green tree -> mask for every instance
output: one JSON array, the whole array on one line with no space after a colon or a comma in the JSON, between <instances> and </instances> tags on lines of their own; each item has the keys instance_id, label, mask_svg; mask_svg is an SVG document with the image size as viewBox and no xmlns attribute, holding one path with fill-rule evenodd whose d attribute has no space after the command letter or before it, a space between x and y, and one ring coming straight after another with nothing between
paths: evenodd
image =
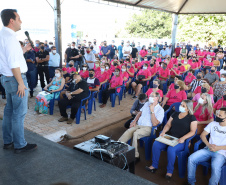
<instances>
[{"instance_id":1,"label":"green tree","mask_svg":"<svg viewBox=\"0 0 226 185\"><path fill-rule=\"evenodd\" d=\"M170 38L171 36L172 22L172 17L170 13L162 12L154 10L146 10L148 9L141 11L141 14L133 14L131 19L126 23L126 28L125 28L129 34L133 37L152 38Z\"/></svg>"},{"instance_id":2,"label":"green tree","mask_svg":"<svg viewBox=\"0 0 226 185\"><path fill-rule=\"evenodd\" d=\"M181 16L180 19L181 20L178 25L177 38L180 41L188 41L188 40L204 42L207 43L212 41L213 42L220 44L226 44L226 29L225 31L226 25L226 15L192 15L186 16L188 15L184 16Z\"/></svg>"}]
</instances>

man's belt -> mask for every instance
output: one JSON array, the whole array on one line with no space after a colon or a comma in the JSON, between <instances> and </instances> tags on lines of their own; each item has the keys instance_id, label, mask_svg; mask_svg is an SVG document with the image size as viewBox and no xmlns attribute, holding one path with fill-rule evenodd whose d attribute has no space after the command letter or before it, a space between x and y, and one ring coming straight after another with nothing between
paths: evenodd
<instances>
[{"instance_id":1,"label":"man's belt","mask_svg":"<svg viewBox=\"0 0 226 185\"><path fill-rule=\"evenodd\" d=\"M48 66L48 64L38 64L38 67L41 67Z\"/></svg>"}]
</instances>

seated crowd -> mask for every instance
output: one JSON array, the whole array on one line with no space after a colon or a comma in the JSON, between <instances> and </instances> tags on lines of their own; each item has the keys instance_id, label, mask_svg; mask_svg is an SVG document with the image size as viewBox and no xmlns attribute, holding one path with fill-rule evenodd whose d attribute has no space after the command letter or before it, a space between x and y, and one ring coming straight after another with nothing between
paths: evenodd
<instances>
[{"instance_id":1,"label":"seated crowd","mask_svg":"<svg viewBox=\"0 0 226 185\"><path fill-rule=\"evenodd\" d=\"M140 160L138 148L138 140L143 137L150 136L152 127L157 127L163 123L164 117L164 112L171 108L166 116L168 120L161 131L160 136L167 134L172 136L178 138L178 144L173 147L162 143L158 141L154 141L152 148L152 162L151 166L145 168L154 174L158 168L161 150L166 150L168 160L166 178L169 179L172 177L177 152L185 149L185 141L189 138L197 134L207 146L203 149L199 150L191 155L188 159L188 184L195 184L195 175L196 167L199 162L207 161L211 158L211 165L212 171L209 185L216 184L220 181L221 168L226 161L226 66L223 66L224 60L223 48L219 47L214 50L211 46L202 48L188 44L180 47L179 42L173 52L170 44L169 46L155 43L147 50L145 46L139 49L135 47L135 43L126 42L125 47L123 41L121 47L114 47L114 42L108 47L106 40L98 47L95 40L93 44L86 45L85 41L76 48L74 41L67 49L65 53L66 63L66 67L61 69L56 64L54 56L56 48L53 45L47 53L47 44L40 47L36 43L36 57L38 68L38 72L43 90L50 93L39 93L36 98L35 107L35 111L40 114L48 114L48 105L51 99L59 99L59 106L61 117L58 122L67 121L68 124L72 124L83 99L88 97L90 93L102 91L100 108L106 107L107 101L112 93L130 93L135 101L130 111L131 117L125 124L126 131L118 140L126 143L132 138L132 144L135 148L136 163ZM51 72L56 71L51 77L47 74L45 63L48 59L53 61L53 65L48 67ZM29 88L32 92L31 97L33 96L34 83L28 75ZM173 105L180 102L179 113ZM66 109L71 107L71 113L69 119ZM47 85L44 84L44 73L45 73ZM34 62L29 57L27 63ZM209 142L205 137L210 134ZM51 53L50 59L47 57L49 52Z\"/></svg>"}]
</instances>

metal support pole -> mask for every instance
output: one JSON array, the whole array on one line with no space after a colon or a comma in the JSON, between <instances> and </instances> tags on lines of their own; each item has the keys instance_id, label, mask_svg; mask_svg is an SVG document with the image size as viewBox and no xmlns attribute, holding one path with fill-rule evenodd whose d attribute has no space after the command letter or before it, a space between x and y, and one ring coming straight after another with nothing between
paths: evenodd
<instances>
[{"instance_id":1,"label":"metal support pole","mask_svg":"<svg viewBox=\"0 0 226 185\"><path fill-rule=\"evenodd\" d=\"M61 59L60 62L60 67L62 67L62 45L61 28L61 11L60 0L54 0L54 16L55 32L55 43L57 51L57 53L59 53Z\"/></svg>"},{"instance_id":2,"label":"metal support pole","mask_svg":"<svg viewBox=\"0 0 226 185\"><path fill-rule=\"evenodd\" d=\"M173 18L172 33L172 54L174 52L176 41L176 36L178 21L178 14L172 14Z\"/></svg>"}]
</instances>

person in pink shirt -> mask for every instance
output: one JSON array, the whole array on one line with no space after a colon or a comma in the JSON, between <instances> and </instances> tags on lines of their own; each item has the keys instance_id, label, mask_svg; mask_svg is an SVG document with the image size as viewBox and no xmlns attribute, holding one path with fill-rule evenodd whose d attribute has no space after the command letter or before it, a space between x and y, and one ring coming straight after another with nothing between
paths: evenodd
<instances>
[{"instance_id":1,"label":"person in pink shirt","mask_svg":"<svg viewBox=\"0 0 226 185\"><path fill-rule=\"evenodd\" d=\"M151 73L152 74L151 78L156 75L157 71L157 69L154 63L154 60L152 59L151 58L150 67L148 67L148 69Z\"/></svg>"},{"instance_id":2,"label":"person in pink shirt","mask_svg":"<svg viewBox=\"0 0 226 185\"><path fill-rule=\"evenodd\" d=\"M131 63L128 63L127 66L126 70L129 75L130 78L133 78L134 76L134 68Z\"/></svg>"},{"instance_id":3,"label":"person in pink shirt","mask_svg":"<svg viewBox=\"0 0 226 185\"><path fill-rule=\"evenodd\" d=\"M146 51L146 46L143 46L139 53L140 57L141 55L141 60L145 59L144 58L148 53L147 49Z\"/></svg>"},{"instance_id":4,"label":"person in pink shirt","mask_svg":"<svg viewBox=\"0 0 226 185\"><path fill-rule=\"evenodd\" d=\"M202 60L206 57L206 53L203 49L202 47L201 49L197 54L198 59L201 61L204 61Z\"/></svg>"},{"instance_id":5,"label":"person in pink shirt","mask_svg":"<svg viewBox=\"0 0 226 185\"><path fill-rule=\"evenodd\" d=\"M216 110L218 110L223 107L226 107L226 92L225 90L223 97L216 102L213 107L213 111L215 115L216 114Z\"/></svg>"},{"instance_id":6,"label":"person in pink shirt","mask_svg":"<svg viewBox=\"0 0 226 185\"><path fill-rule=\"evenodd\" d=\"M216 55L217 54L213 51L212 47L210 51L211 52L207 52L207 55L211 55L210 56L213 61L214 59Z\"/></svg>"},{"instance_id":7,"label":"person in pink shirt","mask_svg":"<svg viewBox=\"0 0 226 185\"><path fill-rule=\"evenodd\" d=\"M173 84L172 82L168 88L168 92L171 90L173 90L175 85L179 79L180 80L182 81L182 77L180 76L175 76ZM184 87L185 89L185 86Z\"/></svg>"},{"instance_id":8,"label":"person in pink shirt","mask_svg":"<svg viewBox=\"0 0 226 185\"><path fill-rule=\"evenodd\" d=\"M184 83L185 81L185 85L190 85L191 82L195 79L197 78L194 76L194 70L190 69L186 77L185 78Z\"/></svg>"},{"instance_id":9,"label":"person in pink shirt","mask_svg":"<svg viewBox=\"0 0 226 185\"><path fill-rule=\"evenodd\" d=\"M192 98L193 97L198 93L201 93L203 91L203 93L209 93L207 94L213 95L214 93L213 92L213 88L210 86L210 88L208 92L206 88L206 91L207 92L204 92L205 90L201 90L205 88L202 88L205 83L208 83L206 84L211 85L209 84L209 80L207 79L202 79L202 85L197 87L196 88L192 94Z\"/></svg>"},{"instance_id":10,"label":"person in pink shirt","mask_svg":"<svg viewBox=\"0 0 226 185\"><path fill-rule=\"evenodd\" d=\"M93 68L96 74L97 71L100 71L100 61L98 59L96 62L95 60L94 68Z\"/></svg>"},{"instance_id":11,"label":"person in pink shirt","mask_svg":"<svg viewBox=\"0 0 226 185\"><path fill-rule=\"evenodd\" d=\"M111 72L113 73L117 67L120 71L121 69L120 62L118 60L114 60L110 68Z\"/></svg>"},{"instance_id":12,"label":"person in pink shirt","mask_svg":"<svg viewBox=\"0 0 226 185\"><path fill-rule=\"evenodd\" d=\"M208 83L204 83L203 85L202 83L201 93L197 93L193 98L192 101L194 102L198 102L198 101L202 94L203 94L209 91L210 89L210 87ZM211 93L210 97L211 95L212 104L214 104L213 96Z\"/></svg>"},{"instance_id":13,"label":"person in pink shirt","mask_svg":"<svg viewBox=\"0 0 226 185\"><path fill-rule=\"evenodd\" d=\"M202 94L198 101L198 103L196 102L193 103L194 111L194 115L196 118L198 122L197 134L201 134L203 131L205 126L214 120L213 117L213 110L211 96L209 94L205 93L203 94Z\"/></svg>"},{"instance_id":14,"label":"person in pink shirt","mask_svg":"<svg viewBox=\"0 0 226 185\"><path fill-rule=\"evenodd\" d=\"M180 73L180 75L184 75L182 74L186 73L187 69L186 71L184 64L183 66L182 63L179 59L178 64L178 69Z\"/></svg>"},{"instance_id":15,"label":"person in pink shirt","mask_svg":"<svg viewBox=\"0 0 226 185\"><path fill-rule=\"evenodd\" d=\"M110 94L115 93L117 87L122 86L123 84L123 79L120 75L120 71L117 67L115 70L114 76L111 78L110 82L109 87L104 90L103 90L102 94L102 98L103 104L99 106L101 107L99 108L103 108L105 107L110 96ZM117 88L117 92L119 93L121 89L120 87L118 90Z\"/></svg>"},{"instance_id":16,"label":"person in pink shirt","mask_svg":"<svg viewBox=\"0 0 226 185\"><path fill-rule=\"evenodd\" d=\"M213 66L214 66L212 60L208 54L207 59L205 57L203 60L203 66L204 70L203 68L205 74L206 74L210 71L206 70L209 69Z\"/></svg>"},{"instance_id":17,"label":"person in pink shirt","mask_svg":"<svg viewBox=\"0 0 226 185\"><path fill-rule=\"evenodd\" d=\"M138 73L137 72L136 81L134 82L132 82L132 87L135 92L135 95L131 98L136 99L138 95L139 95L142 88L142 87L146 85L151 78L152 74L151 73L148 69L148 64L144 63L143 68L144 69L140 69Z\"/></svg>"},{"instance_id":18,"label":"person in pink shirt","mask_svg":"<svg viewBox=\"0 0 226 185\"><path fill-rule=\"evenodd\" d=\"M109 75L106 71L106 68L104 64L102 64L101 67L101 71L97 71L97 73L95 73L95 76L98 80L99 78L100 86L108 81L109 77Z\"/></svg>"},{"instance_id":19,"label":"person in pink shirt","mask_svg":"<svg viewBox=\"0 0 226 185\"><path fill-rule=\"evenodd\" d=\"M161 62L161 59L160 54L157 54L156 63L157 61L160 65Z\"/></svg>"},{"instance_id":20,"label":"person in pink shirt","mask_svg":"<svg viewBox=\"0 0 226 185\"><path fill-rule=\"evenodd\" d=\"M173 68L170 69L170 82L173 81L174 81L175 76L179 76L180 75L180 71L178 70L178 66L176 65L174 65Z\"/></svg>"},{"instance_id":21,"label":"person in pink shirt","mask_svg":"<svg viewBox=\"0 0 226 185\"><path fill-rule=\"evenodd\" d=\"M149 64L148 58L149 57L145 56L143 61L140 62L141 64L140 63L141 67L144 63Z\"/></svg>"},{"instance_id":22,"label":"person in pink shirt","mask_svg":"<svg viewBox=\"0 0 226 185\"><path fill-rule=\"evenodd\" d=\"M163 97L163 93L162 90L161 90L158 88L160 84L160 80L159 79L155 79L153 82L153 88L149 88L145 94L146 94L148 98L150 96L152 92L157 92L161 95L160 96L159 102L161 102Z\"/></svg>"},{"instance_id":23,"label":"person in pink shirt","mask_svg":"<svg viewBox=\"0 0 226 185\"><path fill-rule=\"evenodd\" d=\"M177 80L177 81L174 85L174 89L169 91L165 97L163 101L162 106L163 107L165 111L174 103L179 102L183 102L181 101L187 99L187 96L185 90L184 92L184 87L185 85L183 81L179 80Z\"/></svg>"},{"instance_id":24,"label":"person in pink shirt","mask_svg":"<svg viewBox=\"0 0 226 185\"><path fill-rule=\"evenodd\" d=\"M80 75L83 79L87 79L89 77L89 73L87 64L84 64L82 67L82 69L79 73Z\"/></svg>"},{"instance_id":25,"label":"person in pink shirt","mask_svg":"<svg viewBox=\"0 0 226 185\"><path fill-rule=\"evenodd\" d=\"M168 68L167 70L167 64L163 62L161 63L161 67L159 71L159 75L160 85L160 89L163 90L163 84L165 84L167 80L167 78L168 80L170 76L170 72Z\"/></svg>"},{"instance_id":26,"label":"person in pink shirt","mask_svg":"<svg viewBox=\"0 0 226 185\"><path fill-rule=\"evenodd\" d=\"M173 62L173 64L176 64L177 66L178 62L178 61L176 57L176 56L175 52L172 56L171 60L169 60Z\"/></svg>"},{"instance_id":27,"label":"person in pink shirt","mask_svg":"<svg viewBox=\"0 0 226 185\"><path fill-rule=\"evenodd\" d=\"M103 64L105 65L105 71L108 75L108 79L111 78L112 74L112 71L110 69L110 64L108 63Z\"/></svg>"},{"instance_id":28,"label":"person in pink shirt","mask_svg":"<svg viewBox=\"0 0 226 185\"><path fill-rule=\"evenodd\" d=\"M196 70L198 69L198 65L196 61L196 59L193 59L192 63L190 63L191 69Z\"/></svg>"},{"instance_id":29,"label":"person in pink shirt","mask_svg":"<svg viewBox=\"0 0 226 185\"><path fill-rule=\"evenodd\" d=\"M127 82L129 79L129 75L126 70L126 66L124 65L122 65L121 70L120 76L123 78L123 82Z\"/></svg>"},{"instance_id":30,"label":"person in pink shirt","mask_svg":"<svg viewBox=\"0 0 226 185\"><path fill-rule=\"evenodd\" d=\"M73 73L71 72L76 72L76 68L74 66L74 61L73 60L69 61L68 65L70 66L67 68L65 67L61 70L65 71L66 70L68 74Z\"/></svg>"}]
</instances>

